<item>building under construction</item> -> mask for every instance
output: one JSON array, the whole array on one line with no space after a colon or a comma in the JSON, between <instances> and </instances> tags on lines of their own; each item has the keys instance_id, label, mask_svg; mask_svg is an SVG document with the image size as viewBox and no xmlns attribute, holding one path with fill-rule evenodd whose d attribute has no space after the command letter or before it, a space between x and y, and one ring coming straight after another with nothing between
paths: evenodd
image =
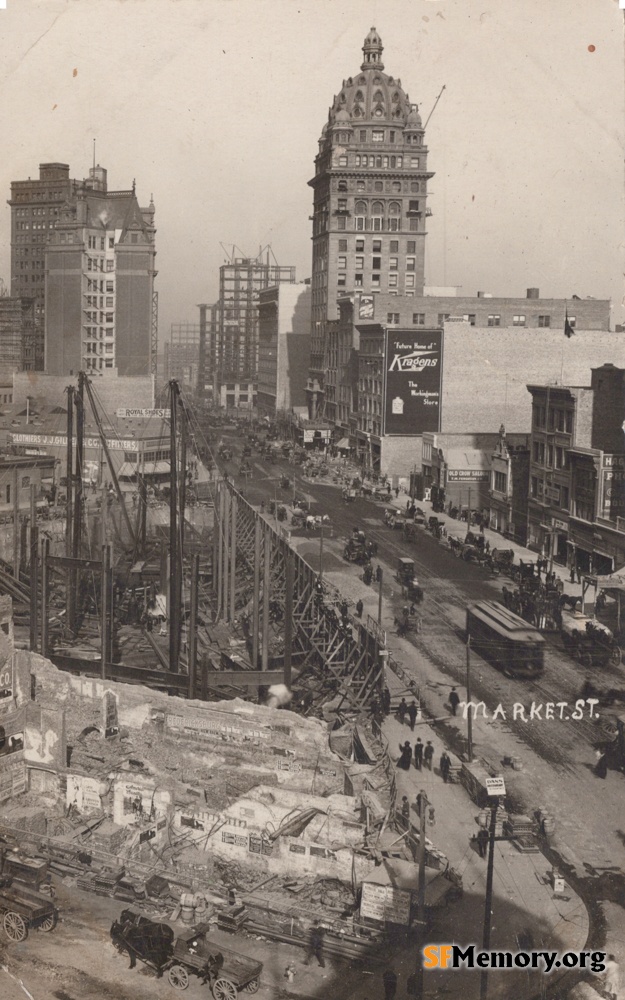
<instances>
[{"instance_id":1,"label":"building under construction","mask_svg":"<svg viewBox=\"0 0 625 1000\"><path fill-rule=\"evenodd\" d=\"M237 247L233 247L227 259L220 269L219 302L220 310L217 348L219 385L256 381L258 366L258 296L260 291L283 282L295 283L295 267L278 265L274 258L270 247L260 251L257 257L237 256L240 252Z\"/></svg>"}]
</instances>

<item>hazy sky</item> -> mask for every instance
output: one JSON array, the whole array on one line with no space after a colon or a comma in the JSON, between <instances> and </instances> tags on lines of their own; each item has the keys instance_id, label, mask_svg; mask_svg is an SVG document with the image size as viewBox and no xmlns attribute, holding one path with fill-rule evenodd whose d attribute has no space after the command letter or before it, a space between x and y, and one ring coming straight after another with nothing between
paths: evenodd
<instances>
[{"instance_id":1,"label":"hazy sky","mask_svg":"<svg viewBox=\"0 0 625 1000\"><path fill-rule=\"evenodd\" d=\"M223 243L252 256L269 243L279 264L296 264L298 279L310 276L312 192L307 185L328 107L344 79L359 72L363 37L374 24L383 38L385 71L398 78L426 119L443 84L447 87L426 132L432 178L425 281L432 285L461 285L465 295L479 290L523 296L528 286L539 286L542 295L612 297L615 321L622 321L625 223L623 169L624 110L623 13L615 0L313 0L10 0L0 15L0 135L0 188L8 199L11 180L37 176L40 161L68 162L73 177L85 177L92 161L92 139L97 138L97 161L107 168L110 188L128 188L134 177L142 205L155 195L161 340L175 321L197 321L197 303L216 299ZM10 212L5 204L0 213L0 276L10 281Z\"/></svg>"}]
</instances>

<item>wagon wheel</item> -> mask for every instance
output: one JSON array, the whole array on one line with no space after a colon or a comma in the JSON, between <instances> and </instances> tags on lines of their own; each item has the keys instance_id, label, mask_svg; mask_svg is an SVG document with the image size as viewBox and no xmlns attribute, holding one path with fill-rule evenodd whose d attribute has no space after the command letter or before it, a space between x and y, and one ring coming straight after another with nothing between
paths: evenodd
<instances>
[{"instance_id":1,"label":"wagon wheel","mask_svg":"<svg viewBox=\"0 0 625 1000\"><path fill-rule=\"evenodd\" d=\"M237 994L237 990L234 984L229 980L222 978L218 978L213 985L212 990L215 1000L236 1000Z\"/></svg>"},{"instance_id":2,"label":"wagon wheel","mask_svg":"<svg viewBox=\"0 0 625 1000\"><path fill-rule=\"evenodd\" d=\"M260 980L257 978L253 978L244 988L244 990L252 995L258 991L260 984Z\"/></svg>"},{"instance_id":3,"label":"wagon wheel","mask_svg":"<svg viewBox=\"0 0 625 1000\"><path fill-rule=\"evenodd\" d=\"M621 662L622 657L622 653L620 647L615 643L611 647L609 661L612 666L618 666Z\"/></svg>"},{"instance_id":4,"label":"wagon wheel","mask_svg":"<svg viewBox=\"0 0 625 1000\"><path fill-rule=\"evenodd\" d=\"M17 942L23 941L28 936L28 928L26 923L20 914L14 911L7 911L4 917L3 924L4 930L10 941Z\"/></svg>"},{"instance_id":5,"label":"wagon wheel","mask_svg":"<svg viewBox=\"0 0 625 1000\"><path fill-rule=\"evenodd\" d=\"M189 984L189 976L187 970L182 965L173 965L168 972L168 978L171 985L176 988L182 990L186 989Z\"/></svg>"},{"instance_id":6,"label":"wagon wheel","mask_svg":"<svg viewBox=\"0 0 625 1000\"><path fill-rule=\"evenodd\" d=\"M39 929L45 932L50 932L56 927L58 916L55 911L47 916L41 921L39 925Z\"/></svg>"}]
</instances>

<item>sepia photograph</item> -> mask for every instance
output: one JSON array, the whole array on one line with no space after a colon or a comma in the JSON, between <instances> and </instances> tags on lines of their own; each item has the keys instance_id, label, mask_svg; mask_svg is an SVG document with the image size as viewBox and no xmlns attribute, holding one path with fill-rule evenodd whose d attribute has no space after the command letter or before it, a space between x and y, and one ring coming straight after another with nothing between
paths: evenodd
<instances>
[{"instance_id":1,"label":"sepia photograph","mask_svg":"<svg viewBox=\"0 0 625 1000\"><path fill-rule=\"evenodd\" d=\"M625 1000L625 0L174 0L0 0L0 522L0 999L35 1000L331 1000Z\"/></svg>"}]
</instances>

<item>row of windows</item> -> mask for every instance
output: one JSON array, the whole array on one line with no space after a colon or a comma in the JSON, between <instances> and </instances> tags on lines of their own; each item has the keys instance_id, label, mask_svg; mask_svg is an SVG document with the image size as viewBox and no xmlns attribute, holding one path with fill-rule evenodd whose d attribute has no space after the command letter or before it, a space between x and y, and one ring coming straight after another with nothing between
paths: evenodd
<instances>
[{"instance_id":1,"label":"row of windows","mask_svg":"<svg viewBox=\"0 0 625 1000\"><path fill-rule=\"evenodd\" d=\"M396 142L396 130L389 130L388 135L384 129L372 129L370 139L368 130L364 129L358 129L358 142L365 143L369 141L377 143L383 143L387 141L392 144ZM418 145L422 145L422 134L416 134L404 133L403 137L406 142ZM338 137L339 142L346 143L350 141L350 133L346 131L344 132L339 132ZM354 100L363 100L362 94L359 98L358 92ZM379 100L383 99L381 94Z\"/></svg>"},{"instance_id":2,"label":"row of windows","mask_svg":"<svg viewBox=\"0 0 625 1000\"><path fill-rule=\"evenodd\" d=\"M96 369L101 370L105 368L109 369L114 367L114 359L108 359L87 357L83 359L85 364L85 368L93 370Z\"/></svg>"},{"instance_id":3,"label":"row of windows","mask_svg":"<svg viewBox=\"0 0 625 1000\"><path fill-rule=\"evenodd\" d=\"M34 274L30 276L28 275L20 275L19 278L20 282L27 283L30 281L32 283L39 283L43 282L44 276L43 274Z\"/></svg>"},{"instance_id":4,"label":"row of windows","mask_svg":"<svg viewBox=\"0 0 625 1000\"><path fill-rule=\"evenodd\" d=\"M15 229L20 232L31 230L35 231L38 230L46 230L54 228L54 222L47 223L43 222L39 223L29 223L17 222Z\"/></svg>"},{"instance_id":5,"label":"row of windows","mask_svg":"<svg viewBox=\"0 0 625 1000\"><path fill-rule=\"evenodd\" d=\"M570 495L568 487L561 485L547 483L542 479L533 475L530 480L530 493L531 497L542 502L547 501L555 506L568 511L570 503ZM592 515L587 519L593 520Z\"/></svg>"},{"instance_id":6,"label":"row of windows","mask_svg":"<svg viewBox=\"0 0 625 1000\"><path fill-rule=\"evenodd\" d=\"M382 169L398 169L404 167L404 159L403 155L392 156L386 155L362 154L353 154L349 156L346 154L340 154L337 159L337 165L344 168L348 167ZM406 157L406 165L413 169L420 169L420 157L416 156Z\"/></svg>"},{"instance_id":7,"label":"row of windows","mask_svg":"<svg viewBox=\"0 0 625 1000\"><path fill-rule=\"evenodd\" d=\"M113 354L114 348L113 343L99 344L86 342L85 351L88 354L95 354L102 355L104 346L104 352L108 354Z\"/></svg>"},{"instance_id":8,"label":"row of windows","mask_svg":"<svg viewBox=\"0 0 625 1000\"><path fill-rule=\"evenodd\" d=\"M34 192L27 191L16 193L14 198L12 200L23 203L26 202L31 203L35 200L40 200L46 202L53 199L63 199L67 194L61 190L52 191L46 190Z\"/></svg>"},{"instance_id":9,"label":"row of windows","mask_svg":"<svg viewBox=\"0 0 625 1000\"><path fill-rule=\"evenodd\" d=\"M48 208L16 209L14 213L15 216L21 218L46 217L48 216L55 217L59 215L59 208Z\"/></svg>"},{"instance_id":10,"label":"row of windows","mask_svg":"<svg viewBox=\"0 0 625 1000\"><path fill-rule=\"evenodd\" d=\"M572 433L573 423L573 414L572 410L564 409L557 407L549 406L549 430L563 432L568 434ZM545 405L533 404L533 426L537 428L545 428L547 412Z\"/></svg>"},{"instance_id":11,"label":"row of windows","mask_svg":"<svg viewBox=\"0 0 625 1000\"><path fill-rule=\"evenodd\" d=\"M380 192L385 191L396 194L401 194L402 190L406 193L419 193L422 189L425 193L426 187L426 182L412 181L404 181L402 187L402 182L398 181L381 180L367 181L359 179L348 184L348 181L344 179L339 179L336 185L336 189L340 192L347 192L350 188L355 188L356 192L360 193L369 190Z\"/></svg>"},{"instance_id":12,"label":"row of windows","mask_svg":"<svg viewBox=\"0 0 625 1000\"><path fill-rule=\"evenodd\" d=\"M391 201L387 203L380 200L375 200L372 202L369 211L369 202L359 199L354 202L354 211L357 216L363 215L382 216L386 215L393 216L399 216L402 212L402 203L398 201ZM418 213L420 210L420 204L419 200L409 200L407 209L408 213ZM348 211L348 204L347 199L339 198L337 205L338 211L344 212Z\"/></svg>"},{"instance_id":13,"label":"row of windows","mask_svg":"<svg viewBox=\"0 0 625 1000\"><path fill-rule=\"evenodd\" d=\"M31 243L30 244L47 242L48 233L23 233L15 235L15 242L18 243Z\"/></svg>"},{"instance_id":14,"label":"row of windows","mask_svg":"<svg viewBox=\"0 0 625 1000\"><path fill-rule=\"evenodd\" d=\"M114 260L104 260L104 258L95 258L87 257L87 271L105 271L110 272L114 270L115 263Z\"/></svg>"},{"instance_id":15,"label":"row of windows","mask_svg":"<svg viewBox=\"0 0 625 1000\"><path fill-rule=\"evenodd\" d=\"M566 450L562 447L549 444L545 447L545 443L540 441L534 441L532 455L533 461L549 468L560 469L564 469L568 468L568 458Z\"/></svg>"},{"instance_id":16,"label":"row of windows","mask_svg":"<svg viewBox=\"0 0 625 1000\"><path fill-rule=\"evenodd\" d=\"M406 257L402 263L407 271L416 271L416 257ZM380 270L382 266L382 257L374 254L371 258L371 264L372 270ZM391 271L399 269L399 256L390 256L388 260L388 267ZM365 255L356 255L354 258L354 265L357 270L363 269L365 265ZM338 269L342 270L347 268L347 256L339 254L337 260Z\"/></svg>"},{"instance_id":17,"label":"row of windows","mask_svg":"<svg viewBox=\"0 0 625 1000\"><path fill-rule=\"evenodd\" d=\"M364 238L355 240L355 253L364 253L367 242ZM338 239L338 249L339 253L347 253L349 249L349 239ZM400 240L391 240L388 244L390 254L395 254L399 253L400 245ZM374 253L382 253L382 240L377 239L373 239L371 243L371 251ZM408 240L405 244L405 252L408 254L416 254L416 241L412 240Z\"/></svg>"},{"instance_id":18,"label":"row of windows","mask_svg":"<svg viewBox=\"0 0 625 1000\"><path fill-rule=\"evenodd\" d=\"M369 288L373 292L380 292L382 284L382 275L378 272L372 272L368 279ZM391 294L398 294L397 290L399 287L398 273L391 273L387 275L388 282L387 286ZM404 285L407 296L415 293L409 290L416 287L414 274L404 274ZM355 288L361 289L365 287L365 276L363 272L355 272L353 284ZM347 288L347 274L344 272L338 272L337 279L337 288Z\"/></svg>"},{"instance_id":19,"label":"row of windows","mask_svg":"<svg viewBox=\"0 0 625 1000\"><path fill-rule=\"evenodd\" d=\"M105 296L87 295L85 299L87 306L93 306L103 308L105 304ZM114 307L114 296L106 296L106 307Z\"/></svg>"},{"instance_id":20,"label":"row of windows","mask_svg":"<svg viewBox=\"0 0 625 1000\"><path fill-rule=\"evenodd\" d=\"M114 313L110 312L105 313L101 312L99 313L90 311L86 311L85 314L87 321L94 323L103 323L112 324L114 321Z\"/></svg>"},{"instance_id":21,"label":"row of windows","mask_svg":"<svg viewBox=\"0 0 625 1000\"><path fill-rule=\"evenodd\" d=\"M106 237L88 236L88 248L91 249L104 251L106 246ZM114 237L108 237L108 248L113 249L115 244Z\"/></svg>"}]
</instances>

